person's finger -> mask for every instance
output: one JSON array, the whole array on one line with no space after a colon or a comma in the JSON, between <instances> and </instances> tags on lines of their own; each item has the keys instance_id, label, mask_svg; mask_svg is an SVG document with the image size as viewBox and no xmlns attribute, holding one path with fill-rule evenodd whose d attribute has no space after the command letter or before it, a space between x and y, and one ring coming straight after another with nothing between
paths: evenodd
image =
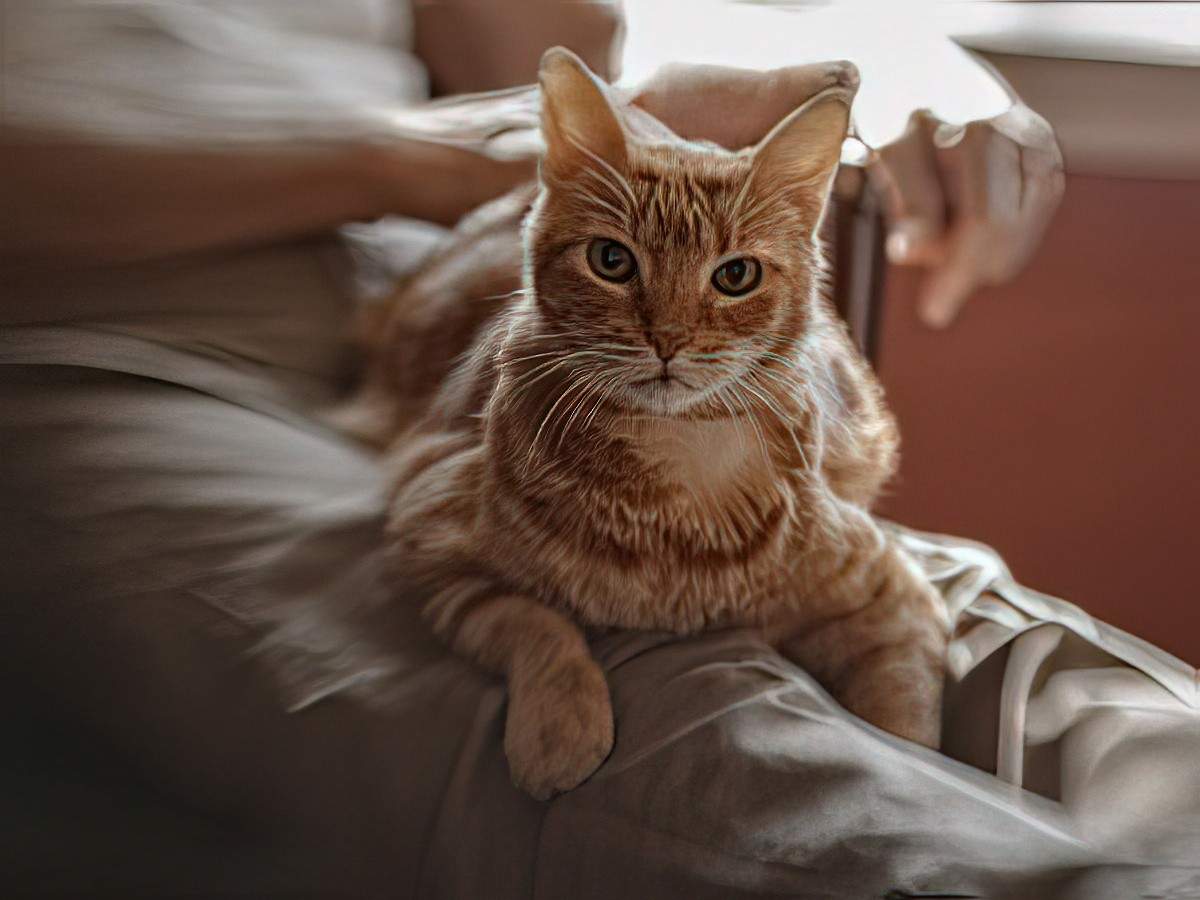
<instances>
[{"instance_id":1,"label":"person's finger","mask_svg":"<svg viewBox=\"0 0 1200 900\"><path fill-rule=\"evenodd\" d=\"M1016 223L1022 195L1022 175L1019 152L1015 143L999 133L987 122L974 122L964 126L940 126L932 135L954 222L961 219L978 219L1002 230Z\"/></svg>"},{"instance_id":2,"label":"person's finger","mask_svg":"<svg viewBox=\"0 0 1200 900\"><path fill-rule=\"evenodd\" d=\"M633 91L632 102L656 118L681 137L693 140L708 140L732 150L754 145L789 113L826 88L837 86L856 89L859 81L856 66L846 61L833 61L759 71L707 65L671 64L660 69Z\"/></svg>"},{"instance_id":3,"label":"person's finger","mask_svg":"<svg viewBox=\"0 0 1200 900\"><path fill-rule=\"evenodd\" d=\"M1035 252L1062 198L1065 186L1062 155L1049 123L1043 118L1022 106L996 118L997 130L1019 144L1020 163L1023 185L1016 244L1011 262L1011 275L1023 268Z\"/></svg>"},{"instance_id":4,"label":"person's finger","mask_svg":"<svg viewBox=\"0 0 1200 900\"><path fill-rule=\"evenodd\" d=\"M1023 182L1021 207L1016 228L1016 239L1007 276L1014 275L1026 265L1038 247L1061 201L1066 184L1060 157L1024 147L1020 151Z\"/></svg>"},{"instance_id":5,"label":"person's finger","mask_svg":"<svg viewBox=\"0 0 1200 900\"><path fill-rule=\"evenodd\" d=\"M1063 187L1061 155L1051 129L1045 120L1019 105L991 120L963 125L943 124L927 113L916 113L902 139L878 152L878 178L884 189L889 223L888 256L892 261L919 264L930 270L918 291L917 308L920 317L933 327L946 326L976 289L1013 278L1032 257L1061 198Z\"/></svg>"},{"instance_id":6,"label":"person's finger","mask_svg":"<svg viewBox=\"0 0 1200 900\"><path fill-rule=\"evenodd\" d=\"M945 194L938 173L931 137L939 122L927 109L912 113L903 136L877 152L871 174L884 189L886 217L888 221L887 256L891 262L904 265L935 265L942 259L945 249L943 243L947 211Z\"/></svg>"},{"instance_id":7,"label":"person's finger","mask_svg":"<svg viewBox=\"0 0 1200 900\"><path fill-rule=\"evenodd\" d=\"M965 126L941 126L932 134L951 216L943 260L931 273L917 294L917 312L932 327L946 327L978 287L1001 280L1011 269L1009 262L1016 249L1022 182L1020 154L1015 144L985 123L975 123Z\"/></svg>"},{"instance_id":8,"label":"person's finger","mask_svg":"<svg viewBox=\"0 0 1200 900\"><path fill-rule=\"evenodd\" d=\"M1006 282L1023 269L1036 249L1062 196L1063 184L1061 153L1049 124L1041 117L1024 107L1018 106L986 122L976 123L968 127L967 141L975 144L965 156L963 178L969 182L966 215L984 218L993 235L985 276L986 283Z\"/></svg>"},{"instance_id":9,"label":"person's finger","mask_svg":"<svg viewBox=\"0 0 1200 900\"><path fill-rule=\"evenodd\" d=\"M957 227L951 240L946 259L941 265L931 269L919 288L917 312L923 322L931 328L945 328L952 322L962 307L983 281L979 264L980 258L986 256L989 236L985 227L976 220Z\"/></svg>"},{"instance_id":10,"label":"person's finger","mask_svg":"<svg viewBox=\"0 0 1200 900\"><path fill-rule=\"evenodd\" d=\"M1033 148L1045 154L1048 160L1052 159L1059 169L1062 165L1062 155L1052 128L1046 119L1023 104L1018 103L989 120L996 131L1004 135L1021 147Z\"/></svg>"}]
</instances>

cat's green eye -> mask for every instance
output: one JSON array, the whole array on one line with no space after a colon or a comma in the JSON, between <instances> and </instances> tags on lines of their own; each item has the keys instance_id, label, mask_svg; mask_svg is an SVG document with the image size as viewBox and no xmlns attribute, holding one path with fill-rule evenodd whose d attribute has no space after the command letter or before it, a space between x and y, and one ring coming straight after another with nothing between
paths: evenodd
<instances>
[{"instance_id":1,"label":"cat's green eye","mask_svg":"<svg viewBox=\"0 0 1200 900\"><path fill-rule=\"evenodd\" d=\"M598 238L593 240L589 246L587 255L589 264L593 272L602 279L619 283L627 282L637 271L636 261L631 251L619 242L610 239Z\"/></svg>"},{"instance_id":2,"label":"cat's green eye","mask_svg":"<svg viewBox=\"0 0 1200 900\"><path fill-rule=\"evenodd\" d=\"M719 292L732 297L739 297L749 293L759 285L762 273L761 266L758 261L750 257L741 257L723 262L713 273L712 284Z\"/></svg>"}]
</instances>

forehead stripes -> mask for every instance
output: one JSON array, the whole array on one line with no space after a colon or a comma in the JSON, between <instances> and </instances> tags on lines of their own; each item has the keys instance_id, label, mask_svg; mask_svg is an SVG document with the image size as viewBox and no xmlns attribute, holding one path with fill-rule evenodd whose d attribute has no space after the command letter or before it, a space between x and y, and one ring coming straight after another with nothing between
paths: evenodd
<instances>
[{"instance_id":1,"label":"forehead stripes","mask_svg":"<svg viewBox=\"0 0 1200 900\"><path fill-rule=\"evenodd\" d=\"M748 157L693 149L655 146L638 148L631 156L627 170L619 175L620 183L591 171L565 193L573 195L564 210L580 225L585 219L595 226L607 221L626 233L642 251L672 255L720 255L749 237L770 241L794 230L796 212L783 196L764 196L750 188L751 161Z\"/></svg>"},{"instance_id":2,"label":"forehead stripes","mask_svg":"<svg viewBox=\"0 0 1200 900\"><path fill-rule=\"evenodd\" d=\"M636 254L647 254L642 263L661 256L680 265L694 265L732 251L777 244L793 250L803 243L804 223L794 205L779 191L765 193L751 182L752 159L747 155L699 149L691 145L680 146L632 146L623 171L603 169L594 161L583 167L575 179L552 185L552 205L561 229L552 237L567 247L583 233L631 241Z\"/></svg>"},{"instance_id":3,"label":"forehead stripes","mask_svg":"<svg viewBox=\"0 0 1200 900\"><path fill-rule=\"evenodd\" d=\"M725 159L721 172L704 171L707 160L679 158L684 154L671 153L666 160L652 160L659 164L636 168L629 179L637 206L631 212L631 236L642 246L670 251L702 250L710 252L729 243L734 225L734 205L747 173L747 166L733 164L737 160Z\"/></svg>"},{"instance_id":4,"label":"forehead stripes","mask_svg":"<svg viewBox=\"0 0 1200 900\"><path fill-rule=\"evenodd\" d=\"M687 249L711 246L716 233L721 227L717 206L709 195L698 189L693 179L685 176L670 179L645 175L632 181L638 203L631 216L632 236L640 245L657 249Z\"/></svg>"}]
</instances>

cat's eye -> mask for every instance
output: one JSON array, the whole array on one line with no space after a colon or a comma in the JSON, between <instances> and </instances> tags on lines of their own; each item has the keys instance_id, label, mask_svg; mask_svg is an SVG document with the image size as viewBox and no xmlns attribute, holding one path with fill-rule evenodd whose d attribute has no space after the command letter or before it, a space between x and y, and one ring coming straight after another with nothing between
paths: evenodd
<instances>
[{"instance_id":1,"label":"cat's eye","mask_svg":"<svg viewBox=\"0 0 1200 900\"><path fill-rule=\"evenodd\" d=\"M712 284L719 292L732 297L739 297L749 293L757 287L761 280L761 266L758 261L750 257L741 257L723 262L713 273Z\"/></svg>"},{"instance_id":2,"label":"cat's eye","mask_svg":"<svg viewBox=\"0 0 1200 900\"><path fill-rule=\"evenodd\" d=\"M619 242L610 239L598 238L593 240L589 246L587 254L589 264L593 272L602 279L619 283L627 282L637 271L636 261L631 251Z\"/></svg>"}]
</instances>

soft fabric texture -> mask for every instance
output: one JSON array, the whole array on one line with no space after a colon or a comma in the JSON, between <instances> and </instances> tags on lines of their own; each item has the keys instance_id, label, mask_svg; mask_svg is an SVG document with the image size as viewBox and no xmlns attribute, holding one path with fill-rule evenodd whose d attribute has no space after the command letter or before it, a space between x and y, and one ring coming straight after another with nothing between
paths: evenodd
<instances>
[{"instance_id":1,"label":"soft fabric texture","mask_svg":"<svg viewBox=\"0 0 1200 900\"><path fill-rule=\"evenodd\" d=\"M342 248L317 242L88 273L5 276L0 314L0 662L11 703L0 780L8 814L0 858L6 897L44 891L89 896L688 898L902 896L909 892L1088 899L1197 893L1200 732L1195 670L1058 602L1017 587L991 552L963 542L903 536L936 577L958 622L946 719L947 751L990 768L998 754L1023 791L975 767L885 736L840 710L810 678L742 631L677 642L651 635L612 634L596 644L613 692L618 727L614 754L588 784L546 806L512 788L501 750L504 689L438 649L381 561L382 477L373 459L321 424L343 374L353 302L344 287ZM364 109L421 94L421 74L398 52L406 30L382 2L159 3L20 0L4 4L7 121L100 133L195 139L373 131L378 120L343 117L346 97ZM248 30L275 36L275 53L254 52L228 67ZM315 58L351 66L317 86L303 74ZM315 103L330 116L294 121ZM233 72L243 103L228 105Z\"/></svg>"},{"instance_id":2,"label":"soft fabric texture","mask_svg":"<svg viewBox=\"0 0 1200 900\"><path fill-rule=\"evenodd\" d=\"M682 642L648 634L609 634L594 646L613 690L618 732L614 754L589 783L545 806L512 788L501 749L504 689L438 649L380 562L381 478L373 460L321 425L304 405L281 409L253 394L222 398L205 389L83 367L0 365L1 561L7 603L3 659L12 696L63 732L8 743L5 790L23 827L9 833L0 865L17 887L100 885L113 893L253 889L261 896L582 897L884 896L888 890L1094 898L1179 889L1197 879L1200 729L1194 669L1061 603L1016 586L992 553L971 543L900 533L940 585L960 628L952 649L946 739L948 752L990 768L1000 747L1018 747L1026 791L974 767L887 736L842 711L810 678L744 631L721 632ZM4 359L12 359L20 334L9 329Z\"/></svg>"}]
</instances>

